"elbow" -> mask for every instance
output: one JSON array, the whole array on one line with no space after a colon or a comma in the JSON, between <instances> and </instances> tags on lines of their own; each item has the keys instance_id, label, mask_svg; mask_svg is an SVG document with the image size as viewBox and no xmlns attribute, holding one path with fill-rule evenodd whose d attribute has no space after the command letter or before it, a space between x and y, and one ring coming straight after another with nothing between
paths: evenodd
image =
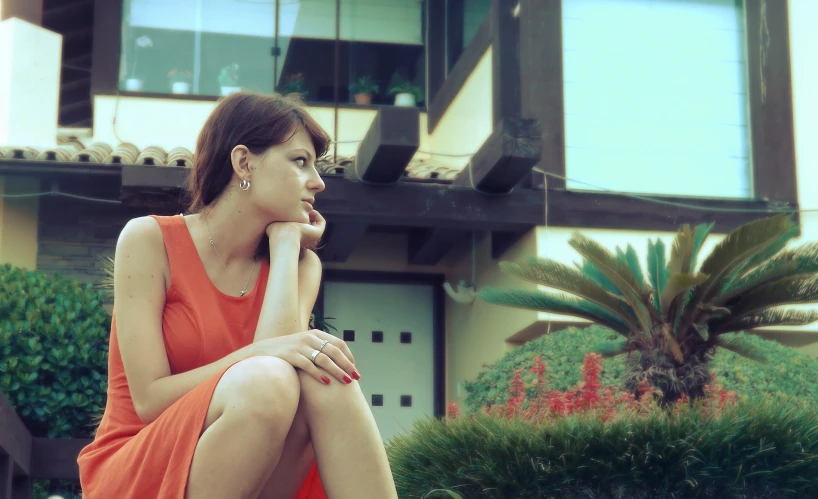
<instances>
[{"instance_id":1,"label":"elbow","mask_svg":"<svg viewBox=\"0 0 818 499\"><path fill-rule=\"evenodd\" d=\"M158 416L155 410L143 401L139 401L134 398L133 403L136 414L140 420L143 424L148 425L154 421Z\"/></svg>"}]
</instances>

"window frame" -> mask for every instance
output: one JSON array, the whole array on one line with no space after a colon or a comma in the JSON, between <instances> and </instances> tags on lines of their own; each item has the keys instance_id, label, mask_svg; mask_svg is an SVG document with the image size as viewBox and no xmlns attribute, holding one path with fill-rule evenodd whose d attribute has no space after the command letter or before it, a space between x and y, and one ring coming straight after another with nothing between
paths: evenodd
<instances>
[{"instance_id":1,"label":"window frame","mask_svg":"<svg viewBox=\"0 0 818 499\"><path fill-rule=\"evenodd\" d=\"M717 199L704 197L652 196L635 197L621 194L568 190L562 178L533 173L527 184L547 189L549 211L547 223L552 226L595 228L675 231L681 223L700 223L716 221L716 232L726 232L744 223L767 216L775 210L798 209L789 41L788 1L736 0L744 7L749 99L750 133L752 152L753 198L738 200ZM542 153L539 169L561 177L566 177L564 114L562 11L562 0L519 0L520 24L516 34L519 38L520 92L522 117L538 119L543 131ZM512 43L514 35L506 31L507 43ZM646 197L665 203L645 201Z\"/></svg>"},{"instance_id":2,"label":"window frame","mask_svg":"<svg viewBox=\"0 0 818 499\"><path fill-rule=\"evenodd\" d=\"M91 95L119 95L131 97L142 97L164 99L204 101L218 101L223 96L190 94L174 94L169 91L161 92L127 91L119 88L120 61L121 56L124 0L105 0L95 2L92 52ZM335 86L333 101L312 101L307 98L306 103L311 107L325 107L355 109L370 109L374 110L390 106L389 104L360 104L339 101L339 64L338 55L341 41L336 31L334 48L335 52L335 60L333 69ZM427 96L423 104L416 107L425 113L429 107L428 88L423 90ZM340 0L336 0L336 28L339 18ZM423 54L428 57L428 40ZM425 0L427 4L437 2L434 0ZM275 70L273 63L271 63L271 71ZM428 32L429 27L421 26ZM421 24L429 22L425 18ZM428 72L428 59L425 62ZM276 26L276 37L278 33L278 26Z\"/></svg>"}]
</instances>

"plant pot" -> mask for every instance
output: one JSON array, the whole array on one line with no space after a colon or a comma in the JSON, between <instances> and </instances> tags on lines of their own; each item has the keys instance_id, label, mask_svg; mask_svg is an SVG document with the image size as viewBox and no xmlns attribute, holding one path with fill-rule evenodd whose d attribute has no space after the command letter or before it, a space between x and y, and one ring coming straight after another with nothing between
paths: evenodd
<instances>
[{"instance_id":1,"label":"plant pot","mask_svg":"<svg viewBox=\"0 0 818 499\"><path fill-rule=\"evenodd\" d=\"M364 105L368 105L371 104L372 100L372 95L368 93L358 93L354 95L354 100L356 104Z\"/></svg>"},{"instance_id":2,"label":"plant pot","mask_svg":"<svg viewBox=\"0 0 818 499\"><path fill-rule=\"evenodd\" d=\"M185 81L178 81L172 83L172 94L190 94L190 83Z\"/></svg>"},{"instance_id":3,"label":"plant pot","mask_svg":"<svg viewBox=\"0 0 818 499\"><path fill-rule=\"evenodd\" d=\"M416 103L414 95L410 93L400 93L395 96L395 101L394 105L398 107L415 107Z\"/></svg>"},{"instance_id":4,"label":"plant pot","mask_svg":"<svg viewBox=\"0 0 818 499\"><path fill-rule=\"evenodd\" d=\"M286 94L286 95L291 98L297 100L301 102L305 102L306 98L304 94L300 92L290 92Z\"/></svg>"},{"instance_id":5,"label":"plant pot","mask_svg":"<svg viewBox=\"0 0 818 499\"><path fill-rule=\"evenodd\" d=\"M234 93L241 91L241 87L237 86L221 86L221 95L223 96L227 96Z\"/></svg>"},{"instance_id":6,"label":"plant pot","mask_svg":"<svg viewBox=\"0 0 818 499\"><path fill-rule=\"evenodd\" d=\"M135 78L129 78L125 80L125 91L141 91L143 83L141 79Z\"/></svg>"}]
</instances>

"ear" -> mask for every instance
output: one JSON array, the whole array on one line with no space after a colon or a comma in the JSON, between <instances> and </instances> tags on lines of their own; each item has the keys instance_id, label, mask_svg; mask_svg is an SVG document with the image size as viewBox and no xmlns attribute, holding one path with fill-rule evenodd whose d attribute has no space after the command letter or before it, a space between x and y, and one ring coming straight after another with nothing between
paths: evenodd
<instances>
[{"instance_id":1,"label":"ear","mask_svg":"<svg viewBox=\"0 0 818 499\"><path fill-rule=\"evenodd\" d=\"M245 145L238 145L233 148L230 156L233 169L236 175L241 179L249 179L251 170L249 162L250 158L250 151Z\"/></svg>"}]
</instances>

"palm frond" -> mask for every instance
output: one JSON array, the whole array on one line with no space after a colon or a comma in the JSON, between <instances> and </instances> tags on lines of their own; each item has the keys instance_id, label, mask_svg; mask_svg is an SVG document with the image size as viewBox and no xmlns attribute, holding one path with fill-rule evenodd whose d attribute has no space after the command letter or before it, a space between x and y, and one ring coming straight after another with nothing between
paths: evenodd
<instances>
[{"instance_id":1,"label":"palm frond","mask_svg":"<svg viewBox=\"0 0 818 499\"><path fill-rule=\"evenodd\" d=\"M664 243L658 238L655 243L649 239L648 243L647 266L650 284L654 291L654 304L656 312L661 314L662 308L661 296L666 286L669 276L666 263L666 253Z\"/></svg>"},{"instance_id":2,"label":"palm frond","mask_svg":"<svg viewBox=\"0 0 818 499\"><path fill-rule=\"evenodd\" d=\"M682 310L679 304L682 298L682 293L705 282L709 276L701 273L694 274L684 273L685 274L677 273L670 276L666 287L661 297L662 309L662 314L668 323L675 324L678 312Z\"/></svg>"},{"instance_id":3,"label":"palm frond","mask_svg":"<svg viewBox=\"0 0 818 499\"><path fill-rule=\"evenodd\" d=\"M607 309L616 316L636 334L639 330L635 322L632 309L626 301L619 296L609 293L596 282L584 275L579 271L554 260L539 258L529 258L526 263L501 262L500 266L502 270L521 279L561 291L567 292L587 300Z\"/></svg>"},{"instance_id":4,"label":"palm frond","mask_svg":"<svg viewBox=\"0 0 818 499\"><path fill-rule=\"evenodd\" d=\"M731 306L729 316L712 319L710 330L714 331L730 325L736 321L745 317L754 315L763 310L784 305L794 305L818 302L818 277L814 276L809 277L795 276L777 280L754 288L739 296Z\"/></svg>"},{"instance_id":5,"label":"palm frond","mask_svg":"<svg viewBox=\"0 0 818 499\"><path fill-rule=\"evenodd\" d=\"M809 243L788 251L784 251L756 267L746 272L732 283L713 301L722 304L754 287L786 277L803 276L818 273L818 243Z\"/></svg>"},{"instance_id":6,"label":"palm frond","mask_svg":"<svg viewBox=\"0 0 818 499\"><path fill-rule=\"evenodd\" d=\"M606 358L612 358L629 352L627 343L621 342L615 342L611 341L607 342L595 349L595 353L599 354Z\"/></svg>"},{"instance_id":7,"label":"palm frond","mask_svg":"<svg viewBox=\"0 0 818 499\"><path fill-rule=\"evenodd\" d=\"M709 224L700 224L695 229L694 245L691 260L691 269L695 271L699 253L704 242L711 232L714 226L714 222Z\"/></svg>"},{"instance_id":8,"label":"palm frond","mask_svg":"<svg viewBox=\"0 0 818 499\"><path fill-rule=\"evenodd\" d=\"M607 291L617 296L621 296L621 293L615 285L601 272L597 266L587 259L583 259L581 264L576 264L576 267L587 277L594 281ZM531 258L527 259L530 263Z\"/></svg>"},{"instance_id":9,"label":"palm frond","mask_svg":"<svg viewBox=\"0 0 818 499\"><path fill-rule=\"evenodd\" d=\"M668 271L672 277L675 274L686 274L690 272L690 267L694 248L695 234L689 225L685 224L678 231L671 249L670 258L668 264Z\"/></svg>"},{"instance_id":10,"label":"palm frond","mask_svg":"<svg viewBox=\"0 0 818 499\"><path fill-rule=\"evenodd\" d=\"M626 264L616 258L603 246L579 233L575 232L569 242L572 247L585 258L593 262L606 277L614 284L631 307L643 331L649 331L652 323L651 305L649 301L647 292L643 289L643 285L637 281L636 277Z\"/></svg>"},{"instance_id":11,"label":"palm frond","mask_svg":"<svg viewBox=\"0 0 818 499\"><path fill-rule=\"evenodd\" d=\"M478 297L489 303L511 307L534 310L557 314L583 318L607 327L627 337L632 335L630 328L620 321L616 316L606 309L586 300L573 297L563 294L487 287L478 292Z\"/></svg>"},{"instance_id":12,"label":"palm frond","mask_svg":"<svg viewBox=\"0 0 818 499\"><path fill-rule=\"evenodd\" d=\"M706 303L722 290L725 285L748 261L772 246L777 246L781 240L791 238L795 227L790 214L781 214L747 223L734 230L723 239L703 262L700 272L709 275L708 280L695 288L680 322L680 327L685 330L695 321L702 304Z\"/></svg>"},{"instance_id":13,"label":"palm frond","mask_svg":"<svg viewBox=\"0 0 818 499\"><path fill-rule=\"evenodd\" d=\"M731 332L746 331L761 327L776 326L804 326L818 321L818 311L812 310L807 311L795 310L783 307L774 307L735 320L719 321L721 324L712 324L714 334L722 334Z\"/></svg>"},{"instance_id":14,"label":"palm frond","mask_svg":"<svg viewBox=\"0 0 818 499\"><path fill-rule=\"evenodd\" d=\"M625 251L623 251L617 246L617 255L620 260L625 263L634 275L637 281L642 287L644 290L645 284L644 275L637 255L633 247L629 243Z\"/></svg>"},{"instance_id":15,"label":"palm frond","mask_svg":"<svg viewBox=\"0 0 818 499\"><path fill-rule=\"evenodd\" d=\"M761 363L766 363L770 360L763 352L748 342L742 340L738 337L731 338L721 338L716 342L717 346L724 348L749 359L757 361Z\"/></svg>"},{"instance_id":16,"label":"palm frond","mask_svg":"<svg viewBox=\"0 0 818 499\"><path fill-rule=\"evenodd\" d=\"M681 363L685 360L679 344L676 339L670 331L668 327L663 326L661 329L661 333L666 346L673 356L677 362Z\"/></svg>"}]
</instances>

